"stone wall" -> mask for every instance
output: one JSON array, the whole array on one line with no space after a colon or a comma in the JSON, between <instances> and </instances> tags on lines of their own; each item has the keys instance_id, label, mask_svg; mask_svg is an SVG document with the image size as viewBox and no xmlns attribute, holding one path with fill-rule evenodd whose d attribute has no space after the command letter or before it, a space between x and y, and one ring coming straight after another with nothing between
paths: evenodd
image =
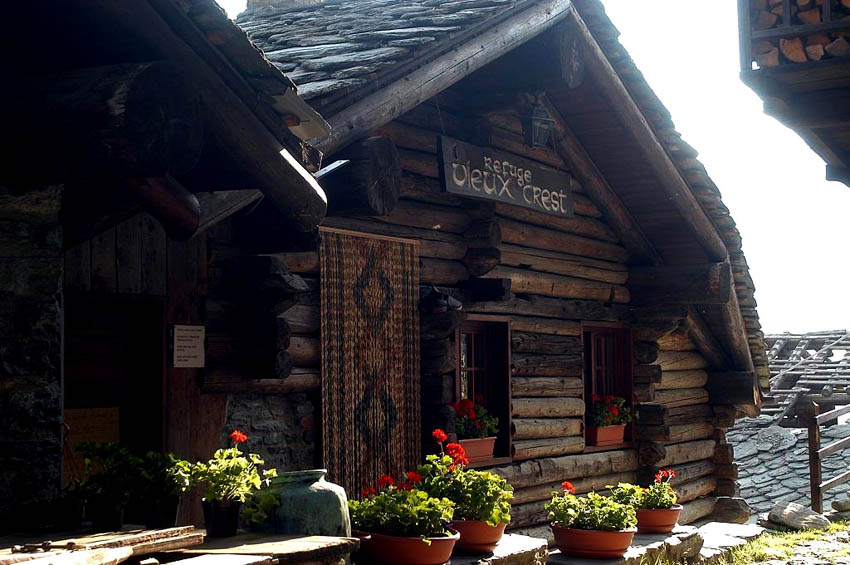
<instances>
[{"instance_id":1,"label":"stone wall","mask_svg":"<svg viewBox=\"0 0 850 565\"><path fill-rule=\"evenodd\" d=\"M268 468L272 467L282 471L300 470L316 468L316 435L318 431L317 414L315 401L310 395L302 393L282 395L254 393L228 395L225 429L222 432L222 444L227 445L230 441L226 436L234 429L240 429L248 436L247 451L260 453L265 460Z\"/></svg>"},{"instance_id":2,"label":"stone wall","mask_svg":"<svg viewBox=\"0 0 850 565\"><path fill-rule=\"evenodd\" d=\"M7 510L17 507L31 507L32 503L54 497L59 488L62 450L61 434L62 410L62 280L63 266L62 233L58 217L61 204L62 187L57 186L15 195L0 186L0 529L3 529L3 517L16 514Z\"/></svg>"}]
</instances>

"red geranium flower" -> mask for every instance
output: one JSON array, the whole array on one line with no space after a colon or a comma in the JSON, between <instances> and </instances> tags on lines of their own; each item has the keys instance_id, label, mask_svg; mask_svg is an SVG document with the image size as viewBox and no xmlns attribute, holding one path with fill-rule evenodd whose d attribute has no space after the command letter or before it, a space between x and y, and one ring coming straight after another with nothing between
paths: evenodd
<instances>
[{"instance_id":1,"label":"red geranium flower","mask_svg":"<svg viewBox=\"0 0 850 565\"><path fill-rule=\"evenodd\" d=\"M462 445L458 443L450 443L446 445L446 453L455 460L466 457L466 452Z\"/></svg>"},{"instance_id":2,"label":"red geranium flower","mask_svg":"<svg viewBox=\"0 0 850 565\"><path fill-rule=\"evenodd\" d=\"M398 484L397 487L399 490L410 491L408 490L413 490L413 485L411 482L405 481Z\"/></svg>"},{"instance_id":3,"label":"red geranium flower","mask_svg":"<svg viewBox=\"0 0 850 565\"><path fill-rule=\"evenodd\" d=\"M444 430L438 428L432 432L432 436L441 444L448 440L448 436Z\"/></svg>"},{"instance_id":4,"label":"red geranium flower","mask_svg":"<svg viewBox=\"0 0 850 565\"><path fill-rule=\"evenodd\" d=\"M475 407L474 402L467 398L459 400L458 407L456 410L459 416L463 417L464 416L472 420L476 419Z\"/></svg>"},{"instance_id":5,"label":"red geranium flower","mask_svg":"<svg viewBox=\"0 0 850 565\"><path fill-rule=\"evenodd\" d=\"M619 411L618 407L614 405L613 405L609 407L609 411L612 416L614 417L618 417L620 412Z\"/></svg>"},{"instance_id":6,"label":"red geranium flower","mask_svg":"<svg viewBox=\"0 0 850 565\"><path fill-rule=\"evenodd\" d=\"M600 401L600 396L597 394L593 394L591 398L593 402L597 402Z\"/></svg>"},{"instance_id":7,"label":"red geranium flower","mask_svg":"<svg viewBox=\"0 0 850 565\"><path fill-rule=\"evenodd\" d=\"M613 402L615 398L613 395L607 395L603 397L603 401L607 403Z\"/></svg>"},{"instance_id":8,"label":"red geranium flower","mask_svg":"<svg viewBox=\"0 0 850 565\"><path fill-rule=\"evenodd\" d=\"M364 498L372 496L376 494L376 492L375 488L369 487L371 488L366 488L362 489L361 493Z\"/></svg>"},{"instance_id":9,"label":"red geranium flower","mask_svg":"<svg viewBox=\"0 0 850 565\"><path fill-rule=\"evenodd\" d=\"M421 481L422 480L422 476L418 473L414 471L409 471L406 475L409 480L413 483L416 483Z\"/></svg>"},{"instance_id":10,"label":"red geranium flower","mask_svg":"<svg viewBox=\"0 0 850 565\"><path fill-rule=\"evenodd\" d=\"M235 444L244 443L247 441L247 435L246 435L238 429L236 429L228 436L233 440Z\"/></svg>"},{"instance_id":11,"label":"red geranium flower","mask_svg":"<svg viewBox=\"0 0 850 565\"><path fill-rule=\"evenodd\" d=\"M385 488L389 486L393 486L395 483L394 479L388 475L384 475L379 478L377 484L379 489Z\"/></svg>"},{"instance_id":12,"label":"red geranium flower","mask_svg":"<svg viewBox=\"0 0 850 565\"><path fill-rule=\"evenodd\" d=\"M563 489L571 494L575 494L576 490L574 486L570 481L566 480L561 483L561 485Z\"/></svg>"}]
</instances>

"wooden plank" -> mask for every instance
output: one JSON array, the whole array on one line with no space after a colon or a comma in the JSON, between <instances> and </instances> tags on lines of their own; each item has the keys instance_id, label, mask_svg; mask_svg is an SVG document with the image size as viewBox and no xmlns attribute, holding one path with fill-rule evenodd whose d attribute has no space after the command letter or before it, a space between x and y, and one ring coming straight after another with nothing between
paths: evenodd
<instances>
[{"instance_id":1,"label":"wooden plank","mask_svg":"<svg viewBox=\"0 0 850 565\"><path fill-rule=\"evenodd\" d=\"M356 551L359 547L359 540L355 538L320 536L286 536L257 533L248 533L229 538L209 538L202 546L181 551L181 555L197 555L201 554L218 555L262 555L277 558L280 563L302 562L313 562L334 557L340 557Z\"/></svg>"},{"instance_id":2,"label":"wooden plank","mask_svg":"<svg viewBox=\"0 0 850 565\"><path fill-rule=\"evenodd\" d=\"M441 56L404 75L394 82L369 95L363 96L328 119L333 130L324 138L309 140L312 145L326 154L333 154L354 140L365 136L375 129L391 121L424 102L473 72L565 19L572 10L572 2L568 0L546 0L527 9L519 11L500 25L491 27Z\"/></svg>"},{"instance_id":3,"label":"wooden plank","mask_svg":"<svg viewBox=\"0 0 850 565\"><path fill-rule=\"evenodd\" d=\"M201 215L197 233L204 231L248 206L258 201L263 197L263 193L258 190L247 189L242 190L196 193L200 205Z\"/></svg>"},{"instance_id":4,"label":"wooden plank","mask_svg":"<svg viewBox=\"0 0 850 565\"><path fill-rule=\"evenodd\" d=\"M91 290L110 293L115 293L117 289L116 254L116 228L112 228L96 236L91 239Z\"/></svg>"},{"instance_id":5,"label":"wooden plank","mask_svg":"<svg viewBox=\"0 0 850 565\"><path fill-rule=\"evenodd\" d=\"M633 292L633 304L724 304L729 301L733 278L729 262L719 262L715 263L682 265L669 265L646 267L636 267L630 270L629 287Z\"/></svg>"},{"instance_id":6,"label":"wooden plank","mask_svg":"<svg viewBox=\"0 0 850 565\"><path fill-rule=\"evenodd\" d=\"M147 214L141 214L140 252L141 256L141 285L140 289L143 294L162 296L166 294L166 264L167 256L166 249L167 237L163 227L151 216Z\"/></svg>"},{"instance_id":7,"label":"wooden plank","mask_svg":"<svg viewBox=\"0 0 850 565\"><path fill-rule=\"evenodd\" d=\"M617 73L583 21L576 13L572 13L569 18L575 23L579 35L585 43L587 68L598 82L602 91L608 98L623 123L636 139L642 140L638 145L644 157L657 176L669 199L674 205L712 261L724 261L728 256L727 249L716 228L656 135L654 130L628 91Z\"/></svg>"},{"instance_id":8,"label":"wooden plank","mask_svg":"<svg viewBox=\"0 0 850 565\"><path fill-rule=\"evenodd\" d=\"M76 245L65 252L64 265L64 288L82 291L87 291L91 289L91 264L90 243L88 240Z\"/></svg>"},{"instance_id":9,"label":"wooden plank","mask_svg":"<svg viewBox=\"0 0 850 565\"><path fill-rule=\"evenodd\" d=\"M179 565L276 565L279 563L277 559L271 556L265 555L245 555L223 554L208 554L170 562L173 563L179 563Z\"/></svg>"},{"instance_id":10,"label":"wooden plank","mask_svg":"<svg viewBox=\"0 0 850 565\"><path fill-rule=\"evenodd\" d=\"M141 280L142 262L141 253L142 219L141 215L137 215L116 226L116 249L117 289L119 293L136 294L141 292L142 285Z\"/></svg>"},{"instance_id":11,"label":"wooden plank","mask_svg":"<svg viewBox=\"0 0 850 565\"><path fill-rule=\"evenodd\" d=\"M127 560L134 555L133 548L103 548L103 549L72 551L57 553L51 552L45 556L45 554L33 554L33 558L23 561L29 565L116 565ZM0 565L9 565L22 562L14 558L0 559Z\"/></svg>"}]
</instances>

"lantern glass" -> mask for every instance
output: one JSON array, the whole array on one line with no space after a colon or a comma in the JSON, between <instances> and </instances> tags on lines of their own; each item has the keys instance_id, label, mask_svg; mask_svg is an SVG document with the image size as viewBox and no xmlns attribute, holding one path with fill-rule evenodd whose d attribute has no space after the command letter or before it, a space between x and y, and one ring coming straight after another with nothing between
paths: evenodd
<instances>
[{"instance_id":1,"label":"lantern glass","mask_svg":"<svg viewBox=\"0 0 850 565\"><path fill-rule=\"evenodd\" d=\"M526 125L526 135L528 144L534 147L544 147L548 145L554 120L552 120L545 108L539 104L534 107Z\"/></svg>"}]
</instances>

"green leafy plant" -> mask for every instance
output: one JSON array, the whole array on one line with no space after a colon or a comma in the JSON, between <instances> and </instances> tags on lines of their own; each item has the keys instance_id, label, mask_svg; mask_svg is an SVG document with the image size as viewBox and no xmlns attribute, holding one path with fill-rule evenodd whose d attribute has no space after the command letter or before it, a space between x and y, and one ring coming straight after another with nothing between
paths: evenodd
<instances>
[{"instance_id":1,"label":"green leafy plant","mask_svg":"<svg viewBox=\"0 0 850 565\"><path fill-rule=\"evenodd\" d=\"M140 476L139 495L146 498L157 498L180 495L187 491L191 486L192 465L187 461L181 459L170 453L162 453L149 451L140 462Z\"/></svg>"},{"instance_id":2,"label":"green leafy plant","mask_svg":"<svg viewBox=\"0 0 850 565\"><path fill-rule=\"evenodd\" d=\"M363 500L349 500L350 517L354 528L365 532L404 537L419 537L429 544L427 538L447 536L447 528L454 515L454 503L448 499L432 497L426 492L404 483L397 486L391 477L385 476L379 480L379 490L367 489Z\"/></svg>"},{"instance_id":3,"label":"green leafy plant","mask_svg":"<svg viewBox=\"0 0 850 565\"><path fill-rule=\"evenodd\" d=\"M469 399L464 398L449 405L455 410L455 427L458 439L477 439L496 436L498 432L498 426L499 422L498 418L488 413L484 406Z\"/></svg>"},{"instance_id":4,"label":"green leafy plant","mask_svg":"<svg viewBox=\"0 0 850 565\"><path fill-rule=\"evenodd\" d=\"M211 459L207 463L199 462L192 466L192 481L205 484L204 497L209 501L227 502L234 501L244 502L255 492L268 485L271 478L277 476L276 469L267 469L260 471L266 462L257 454L253 453L244 454L239 450L238 445L247 441L247 436L237 429L229 435L234 442L233 447L217 450Z\"/></svg>"},{"instance_id":5,"label":"green leafy plant","mask_svg":"<svg viewBox=\"0 0 850 565\"><path fill-rule=\"evenodd\" d=\"M626 399L610 395L601 396L597 395L593 395L592 400L591 413L591 417L594 426L599 427L627 424L634 420L634 416L630 407L626 405Z\"/></svg>"},{"instance_id":6,"label":"green leafy plant","mask_svg":"<svg viewBox=\"0 0 850 565\"><path fill-rule=\"evenodd\" d=\"M260 490L250 497L246 502L242 512L243 517L253 528L261 528L281 505L280 498L278 492L269 490Z\"/></svg>"},{"instance_id":7,"label":"green leafy plant","mask_svg":"<svg viewBox=\"0 0 850 565\"><path fill-rule=\"evenodd\" d=\"M611 497L607 497L593 492L588 493L585 497L578 497L574 495L575 490L569 482L564 482L564 493L553 493L550 502L546 503L544 508L548 513L549 519L556 525L567 528L604 531L621 531L635 528L637 522L635 509L632 505L619 503Z\"/></svg>"},{"instance_id":8,"label":"green leafy plant","mask_svg":"<svg viewBox=\"0 0 850 565\"><path fill-rule=\"evenodd\" d=\"M615 487L610 487L612 492L612 498L619 503L632 505L637 509L670 509L677 503L677 497L670 482L675 476L675 472L672 468L667 470L660 470L656 473L654 482L646 488L627 483L620 483Z\"/></svg>"},{"instance_id":9,"label":"green leafy plant","mask_svg":"<svg viewBox=\"0 0 850 565\"><path fill-rule=\"evenodd\" d=\"M79 489L85 499L90 499L94 498L116 509L124 508L129 501L133 487L139 483L142 466L142 459L131 454L127 448L118 443L112 442L81 442L76 449L83 455L83 478L79 485Z\"/></svg>"},{"instance_id":10,"label":"green leafy plant","mask_svg":"<svg viewBox=\"0 0 850 565\"><path fill-rule=\"evenodd\" d=\"M432 434L440 445L441 451L439 455L427 455L425 464L418 467L418 473L409 473L408 477L416 487L425 491L433 497L450 499L455 505L454 519L483 521L492 527L502 523L509 524L511 520L510 509L510 500L513 495L513 489L505 479L493 473L464 469L465 452L460 444L449 444L443 450L446 434L438 429Z\"/></svg>"}]
</instances>

